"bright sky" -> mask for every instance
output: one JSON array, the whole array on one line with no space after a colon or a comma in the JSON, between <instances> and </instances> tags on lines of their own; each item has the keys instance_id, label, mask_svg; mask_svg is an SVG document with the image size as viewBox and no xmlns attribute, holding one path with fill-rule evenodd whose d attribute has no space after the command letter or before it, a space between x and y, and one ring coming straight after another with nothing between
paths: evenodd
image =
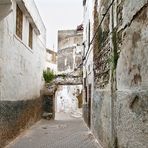
<instances>
[{"instance_id":1,"label":"bright sky","mask_svg":"<svg viewBox=\"0 0 148 148\"><path fill-rule=\"evenodd\" d=\"M46 27L47 31L47 48L53 49L53 47L56 48L57 44L57 32L58 30L69 29L76 29L76 27L82 23L82 22L83 11L82 0L35 0L37 6L39 10L41 16Z\"/></svg>"}]
</instances>

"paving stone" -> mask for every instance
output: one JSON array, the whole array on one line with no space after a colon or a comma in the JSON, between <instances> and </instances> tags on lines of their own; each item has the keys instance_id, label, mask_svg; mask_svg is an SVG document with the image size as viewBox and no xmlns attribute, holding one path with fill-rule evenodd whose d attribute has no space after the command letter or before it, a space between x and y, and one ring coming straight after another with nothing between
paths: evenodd
<instances>
[{"instance_id":1,"label":"paving stone","mask_svg":"<svg viewBox=\"0 0 148 148\"><path fill-rule=\"evenodd\" d=\"M82 119L83 118L75 118L72 120L42 120L37 123L28 130L26 131L22 134L20 136L7 146L7 148L101 148L96 141L93 136L89 131Z\"/></svg>"}]
</instances>

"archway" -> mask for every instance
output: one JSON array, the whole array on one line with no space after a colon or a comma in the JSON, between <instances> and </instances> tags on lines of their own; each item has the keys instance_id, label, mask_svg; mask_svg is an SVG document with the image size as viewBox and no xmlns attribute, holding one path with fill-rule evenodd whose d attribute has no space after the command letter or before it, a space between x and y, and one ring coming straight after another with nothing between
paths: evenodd
<instances>
[{"instance_id":1,"label":"archway","mask_svg":"<svg viewBox=\"0 0 148 148\"><path fill-rule=\"evenodd\" d=\"M76 115L77 112L77 115L79 111L79 114L81 110L80 109L82 106L82 85L58 85L57 91L55 93L55 118L56 120L60 116L58 115L67 114L68 116L72 116Z\"/></svg>"}]
</instances>

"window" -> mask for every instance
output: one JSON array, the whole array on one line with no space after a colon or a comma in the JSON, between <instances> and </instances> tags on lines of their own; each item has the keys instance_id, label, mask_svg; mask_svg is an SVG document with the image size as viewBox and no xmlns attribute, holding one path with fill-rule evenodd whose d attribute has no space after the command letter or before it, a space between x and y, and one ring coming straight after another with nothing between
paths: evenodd
<instances>
[{"instance_id":1,"label":"window","mask_svg":"<svg viewBox=\"0 0 148 148\"><path fill-rule=\"evenodd\" d=\"M17 4L16 13L16 35L21 39L22 39L22 35L23 23L23 14L21 10L18 6Z\"/></svg>"},{"instance_id":2,"label":"window","mask_svg":"<svg viewBox=\"0 0 148 148\"><path fill-rule=\"evenodd\" d=\"M33 29L31 24L29 24L29 42L28 43L30 48L32 48L33 44Z\"/></svg>"}]
</instances>

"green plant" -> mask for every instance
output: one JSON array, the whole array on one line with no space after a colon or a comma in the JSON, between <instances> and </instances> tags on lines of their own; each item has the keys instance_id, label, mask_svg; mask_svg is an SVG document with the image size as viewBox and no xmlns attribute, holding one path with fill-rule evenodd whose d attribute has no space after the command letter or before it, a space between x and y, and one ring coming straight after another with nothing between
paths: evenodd
<instances>
[{"instance_id":1,"label":"green plant","mask_svg":"<svg viewBox=\"0 0 148 148\"><path fill-rule=\"evenodd\" d=\"M108 59L108 62L112 68L112 71L116 70L118 59L119 58L118 51L117 40L116 31L115 29L112 33L112 39L113 47L113 51Z\"/></svg>"},{"instance_id":2,"label":"green plant","mask_svg":"<svg viewBox=\"0 0 148 148\"><path fill-rule=\"evenodd\" d=\"M112 68L113 70L114 64L114 56L115 55L111 54L108 59L108 62Z\"/></svg>"},{"instance_id":3,"label":"green plant","mask_svg":"<svg viewBox=\"0 0 148 148\"><path fill-rule=\"evenodd\" d=\"M66 74L61 74L61 76L64 80L66 78Z\"/></svg>"},{"instance_id":4,"label":"green plant","mask_svg":"<svg viewBox=\"0 0 148 148\"><path fill-rule=\"evenodd\" d=\"M44 70L43 72L43 76L46 83L50 83L54 78L55 80L55 76L53 72L53 71L48 70Z\"/></svg>"},{"instance_id":5,"label":"green plant","mask_svg":"<svg viewBox=\"0 0 148 148\"><path fill-rule=\"evenodd\" d=\"M117 39L117 31L118 30L114 29L112 35L113 33L112 39L114 51L113 49L113 59L114 57L113 64L113 69L115 70L116 69L119 56L118 53Z\"/></svg>"}]
</instances>

